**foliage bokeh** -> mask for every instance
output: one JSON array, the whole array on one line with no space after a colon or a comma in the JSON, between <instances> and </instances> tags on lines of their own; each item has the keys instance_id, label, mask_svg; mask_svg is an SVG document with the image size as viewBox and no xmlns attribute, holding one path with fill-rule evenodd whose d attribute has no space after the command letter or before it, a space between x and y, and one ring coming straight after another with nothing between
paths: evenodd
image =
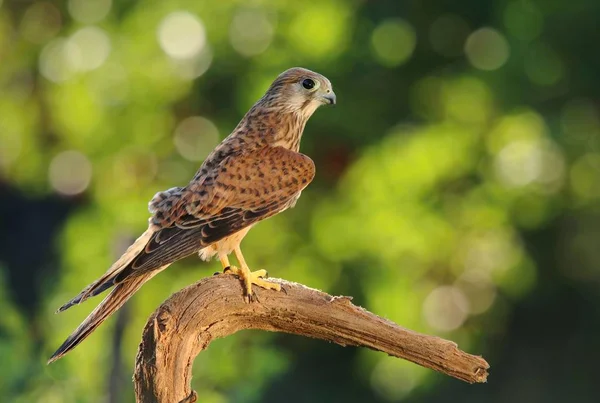
<instances>
[{"instance_id":1,"label":"foliage bokeh","mask_svg":"<svg viewBox=\"0 0 600 403\"><path fill-rule=\"evenodd\" d=\"M205 2L187 0L122 2L107 0L34 1L0 0L0 357L0 396L12 402L131 402L130 372L141 330L149 314L173 292L220 268L193 257L178 263L146 285L118 315L59 363L46 367L45 359L91 310L95 300L56 317L53 310L104 271L146 224L146 203L157 191L186 184L209 151L226 135L279 72L299 64L329 77L339 98L337 107L319 110L307 125L301 149L315 160L319 173L293 210L257 225L243 243L250 266L333 293L353 295L356 303L409 328L453 339L464 349L484 355L493 364L489 386L468 387L416 366L366 350L346 349L288 336L246 332L216 342L196 361L194 386L204 402L247 401L399 401L592 401L599 396L594 364L600 332L599 254L600 212L600 59L595 28L600 5L596 0L403 1L315 0L288 2L273 0Z\"/></svg>"}]
</instances>

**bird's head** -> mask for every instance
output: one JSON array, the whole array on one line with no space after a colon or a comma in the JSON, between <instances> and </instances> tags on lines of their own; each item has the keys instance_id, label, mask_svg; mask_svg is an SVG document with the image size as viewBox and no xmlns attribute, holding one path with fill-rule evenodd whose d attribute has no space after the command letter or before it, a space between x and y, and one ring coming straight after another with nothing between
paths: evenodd
<instances>
[{"instance_id":1,"label":"bird's head","mask_svg":"<svg viewBox=\"0 0 600 403\"><path fill-rule=\"evenodd\" d=\"M327 104L331 105L336 103L336 96L333 91L331 83L327 78L322 75L307 69L296 67L287 70L279 75L271 85L264 97L271 105L279 106L290 111L300 112L308 118L319 106Z\"/></svg>"}]
</instances>

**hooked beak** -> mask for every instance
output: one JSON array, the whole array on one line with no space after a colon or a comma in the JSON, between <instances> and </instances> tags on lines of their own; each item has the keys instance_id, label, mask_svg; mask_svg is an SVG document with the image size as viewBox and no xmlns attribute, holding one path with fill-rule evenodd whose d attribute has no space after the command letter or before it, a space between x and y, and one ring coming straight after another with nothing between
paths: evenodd
<instances>
[{"instance_id":1,"label":"hooked beak","mask_svg":"<svg viewBox=\"0 0 600 403\"><path fill-rule=\"evenodd\" d=\"M336 103L336 96L334 92L332 91L330 91L330 92L323 95L322 94L322 99L324 103L332 105L335 105Z\"/></svg>"}]
</instances>

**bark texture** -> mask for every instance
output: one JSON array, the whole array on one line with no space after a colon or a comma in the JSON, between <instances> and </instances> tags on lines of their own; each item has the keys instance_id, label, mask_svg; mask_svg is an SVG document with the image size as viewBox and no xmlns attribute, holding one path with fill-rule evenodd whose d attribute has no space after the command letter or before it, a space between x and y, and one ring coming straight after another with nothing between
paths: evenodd
<instances>
[{"instance_id":1,"label":"bark texture","mask_svg":"<svg viewBox=\"0 0 600 403\"><path fill-rule=\"evenodd\" d=\"M191 390L192 366L195 357L210 344L213 339L224 337L245 329L256 329L288 333L326 340L344 346L360 346L383 352L415 363L470 383L486 382L489 365L482 357L469 354L460 350L454 342L411 331L352 304L350 297L335 297L299 284L277 279L270 279L281 284L284 291L280 292L265 290L255 287L259 302L247 304L243 300L241 284L235 276L223 274L204 279L174 294L154 312L146 324L136 359L134 381L137 402L150 403L194 402L198 400L196 393Z\"/></svg>"}]
</instances>

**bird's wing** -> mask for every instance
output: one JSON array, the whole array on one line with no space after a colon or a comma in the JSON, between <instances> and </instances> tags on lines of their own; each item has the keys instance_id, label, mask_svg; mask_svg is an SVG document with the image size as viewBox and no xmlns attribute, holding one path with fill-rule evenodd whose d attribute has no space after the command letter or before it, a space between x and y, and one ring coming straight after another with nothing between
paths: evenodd
<instances>
[{"instance_id":1,"label":"bird's wing","mask_svg":"<svg viewBox=\"0 0 600 403\"><path fill-rule=\"evenodd\" d=\"M305 155L280 147L266 147L261 149L227 157L211 172L185 188L173 188L157 194L150 203L150 209L153 213L150 226L107 272L59 309L63 311L92 297L131 277L162 268L207 246L263 219L270 217L287 208L314 177L315 169L313 161Z\"/></svg>"},{"instance_id":2,"label":"bird's wing","mask_svg":"<svg viewBox=\"0 0 600 403\"><path fill-rule=\"evenodd\" d=\"M104 275L58 310L62 311L110 288L116 286L110 293L67 339L53 355L49 362L55 361L77 346L107 318L120 307L148 280L175 261L193 253L256 222L274 215L287 208L314 177L315 165L309 157L280 147L270 147L225 158L212 174L207 175L202 181L192 183L186 188L175 188L157 195L150 204L155 213L149 228Z\"/></svg>"},{"instance_id":3,"label":"bird's wing","mask_svg":"<svg viewBox=\"0 0 600 403\"><path fill-rule=\"evenodd\" d=\"M315 167L313 161L305 155L280 147L267 147L256 151L226 158L217 168L213 175L208 175L201 183L192 183L183 197L166 211L157 211L154 216L163 220L157 222L162 228L154 233L142 252L138 254L129 267L119 275L117 282L131 275L136 275L173 262L255 223L283 211L312 180L315 173Z\"/></svg>"}]
</instances>

